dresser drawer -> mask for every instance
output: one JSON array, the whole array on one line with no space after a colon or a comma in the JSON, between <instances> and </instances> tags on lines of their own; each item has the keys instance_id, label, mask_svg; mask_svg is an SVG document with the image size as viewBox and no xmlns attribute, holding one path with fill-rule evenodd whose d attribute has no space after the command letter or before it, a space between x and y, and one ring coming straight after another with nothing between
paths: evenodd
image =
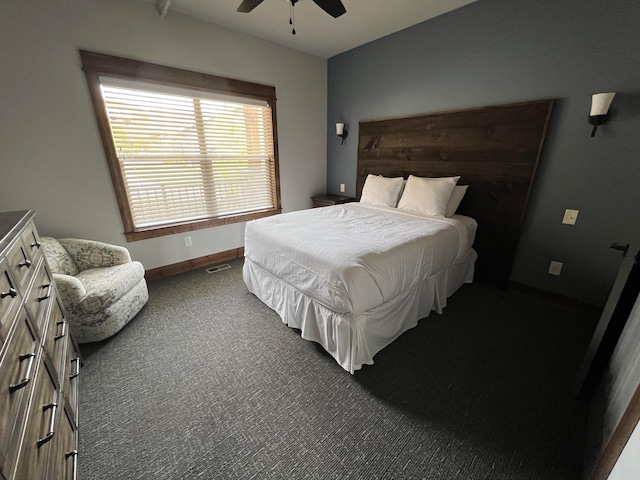
<instances>
[{"instance_id":1,"label":"dresser drawer","mask_svg":"<svg viewBox=\"0 0 640 480\"><path fill-rule=\"evenodd\" d=\"M52 479L69 480L77 478L77 450L78 446L77 431L72 420L64 407L59 410L59 418L57 422L56 441L56 445L52 460L48 470L48 474L47 478Z\"/></svg>"},{"instance_id":2,"label":"dresser drawer","mask_svg":"<svg viewBox=\"0 0 640 480\"><path fill-rule=\"evenodd\" d=\"M7 267L16 283L17 283L16 288L23 293L25 292L35 270L36 264L31 259L21 241L17 241L6 257L7 261Z\"/></svg>"},{"instance_id":3,"label":"dresser drawer","mask_svg":"<svg viewBox=\"0 0 640 480\"><path fill-rule=\"evenodd\" d=\"M81 362L80 354L74 341L70 337L67 342L66 353L66 365L64 377L64 382L62 385L63 392L72 411L72 418L76 426L78 425L78 400L79 378Z\"/></svg>"},{"instance_id":4,"label":"dresser drawer","mask_svg":"<svg viewBox=\"0 0 640 480\"><path fill-rule=\"evenodd\" d=\"M62 384L63 380L62 376L65 368L66 354L65 345L68 335L68 325L64 317L62 308L57 297L54 294L51 300L51 309L44 339L44 348L53 364L56 371L56 376L58 383Z\"/></svg>"},{"instance_id":5,"label":"dresser drawer","mask_svg":"<svg viewBox=\"0 0 640 480\"><path fill-rule=\"evenodd\" d=\"M42 261L38 266L33 285L26 299L25 306L36 328L38 335L42 338L44 335L44 331L46 315L45 315L54 295L54 284L44 261Z\"/></svg>"},{"instance_id":6,"label":"dresser drawer","mask_svg":"<svg viewBox=\"0 0 640 480\"><path fill-rule=\"evenodd\" d=\"M21 451L17 463L15 479L45 479L49 461L53 459L52 452L55 448L54 438L58 426L56 422L59 411L62 407L59 397L59 392L56 388L53 378L42 358L39 363L36 382L29 410Z\"/></svg>"},{"instance_id":7,"label":"dresser drawer","mask_svg":"<svg viewBox=\"0 0 640 480\"><path fill-rule=\"evenodd\" d=\"M0 433L0 459L6 470L7 464L4 460L16 457L18 441L20 426L23 420L27 403L27 398L33 384L39 353L39 343L36 336L32 330L25 311L20 309L13 331L10 335L5 352L0 361Z\"/></svg>"},{"instance_id":8,"label":"dresser drawer","mask_svg":"<svg viewBox=\"0 0 640 480\"><path fill-rule=\"evenodd\" d=\"M19 307L21 300L21 296L16 287L9 273L6 258L0 261L0 345L7 339L8 333L15 315L15 310Z\"/></svg>"},{"instance_id":9,"label":"dresser drawer","mask_svg":"<svg viewBox=\"0 0 640 480\"><path fill-rule=\"evenodd\" d=\"M30 222L25 229L21 235L21 238L25 252L34 264L38 262L43 253L36 228L32 222Z\"/></svg>"}]
</instances>

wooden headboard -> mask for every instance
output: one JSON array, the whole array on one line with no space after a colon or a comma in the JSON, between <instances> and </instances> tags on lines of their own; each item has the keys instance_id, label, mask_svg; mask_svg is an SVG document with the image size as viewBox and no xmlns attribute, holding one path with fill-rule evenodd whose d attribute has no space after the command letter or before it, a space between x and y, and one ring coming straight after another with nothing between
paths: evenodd
<instances>
[{"instance_id":1,"label":"wooden headboard","mask_svg":"<svg viewBox=\"0 0 640 480\"><path fill-rule=\"evenodd\" d=\"M415 175L424 177L461 176L458 185L470 185L457 212L475 218L479 224L474 247L478 253L476 265L476 281L504 288L508 283L521 229L553 106L554 100L538 101L422 115L360 122L356 195L359 200L367 174L371 173L391 177Z\"/></svg>"}]
</instances>

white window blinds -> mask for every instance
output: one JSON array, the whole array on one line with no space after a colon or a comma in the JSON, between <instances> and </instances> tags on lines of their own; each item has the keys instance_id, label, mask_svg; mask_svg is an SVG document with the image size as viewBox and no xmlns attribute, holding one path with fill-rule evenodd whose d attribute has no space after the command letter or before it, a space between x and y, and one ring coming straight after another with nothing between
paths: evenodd
<instances>
[{"instance_id":1,"label":"white window blinds","mask_svg":"<svg viewBox=\"0 0 640 480\"><path fill-rule=\"evenodd\" d=\"M134 224L138 228L180 223L214 217L224 217L274 208L276 201L274 146L271 109L268 103L240 97L220 96L192 90L100 77L101 90Z\"/></svg>"}]
</instances>

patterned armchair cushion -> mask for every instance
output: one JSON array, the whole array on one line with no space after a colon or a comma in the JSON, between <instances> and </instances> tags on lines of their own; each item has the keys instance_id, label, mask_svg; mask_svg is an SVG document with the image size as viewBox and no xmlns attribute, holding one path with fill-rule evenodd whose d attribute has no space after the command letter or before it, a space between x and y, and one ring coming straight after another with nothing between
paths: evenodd
<instances>
[{"instance_id":1,"label":"patterned armchair cushion","mask_svg":"<svg viewBox=\"0 0 640 480\"><path fill-rule=\"evenodd\" d=\"M73 259L79 270L82 271L94 268L115 266L131 262L130 254L126 248L96 241L68 238L58 239L59 242Z\"/></svg>"},{"instance_id":2,"label":"patterned armchair cushion","mask_svg":"<svg viewBox=\"0 0 640 480\"><path fill-rule=\"evenodd\" d=\"M85 270L77 274L76 278L82 285L86 291L86 296L80 300L78 305L83 313L95 313L104 310L117 301L130 291L140 280L144 278L144 268L140 262L136 261L110 267L96 268Z\"/></svg>"},{"instance_id":3,"label":"patterned armchair cushion","mask_svg":"<svg viewBox=\"0 0 640 480\"><path fill-rule=\"evenodd\" d=\"M49 237L41 237L40 241L44 249L45 255L53 273L68 275L72 276L77 274L79 270L73 259L57 239Z\"/></svg>"}]
</instances>

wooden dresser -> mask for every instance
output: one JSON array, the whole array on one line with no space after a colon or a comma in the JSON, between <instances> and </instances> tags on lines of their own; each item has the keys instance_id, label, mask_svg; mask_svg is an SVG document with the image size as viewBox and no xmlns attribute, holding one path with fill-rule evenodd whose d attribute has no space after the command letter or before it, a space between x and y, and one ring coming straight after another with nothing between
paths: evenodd
<instances>
[{"instance_id":1,"label":"wooden dresser","mask_svg":"<svg viewBox=\"0 0 640 480\"><path fill-rule=\"evenodd\" d=\"M33 220L35 213L30 211L0 213L0 480L74 479L77 475L78 375L81 361L77 345L71 337L65 317L65 312L39 242L39 238Z\"/></svg>"}]
</instances>

